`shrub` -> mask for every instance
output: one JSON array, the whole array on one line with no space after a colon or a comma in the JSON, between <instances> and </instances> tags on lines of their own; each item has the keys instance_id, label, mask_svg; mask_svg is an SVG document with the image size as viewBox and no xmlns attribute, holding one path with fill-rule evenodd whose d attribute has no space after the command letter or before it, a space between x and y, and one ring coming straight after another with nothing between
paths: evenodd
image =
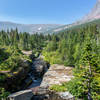
<instances>
[{"instance_id":1,"label":"shrub","mask_svg":"<svg viewBox=\"0 0 100 100\"><path fill-rule=\"evenodd\" d=\"M67 91L67 89L65 85L66 84L61 84L63 85L53 85L48 89L58 92L63 92Z\"/></svg>"},{"instance_id":2,"label":"shrub","mask_svg":"<svg viewBox=\"0 0 100 100\"><path fill-rule=\"evenodd\" d=\"M84 79L80 79L76 78L72 80L67 83L66 86L69 92L76 97L82 98L80 97L85 97L85 92L87 92L87 90L85 86L84 87L84 83L82 83L82 80Z\"/></svg>"},{"instance_id":3,"label":"shrub","mask_svg":"<svg viewBox=\"0 0 100 100\"><path fill-rule=\"evenodd\" d=\"M5 89L4 88L0 88L0 100L3 100L1 99L5 100L8 96L10 93L5 91Z\"/></svg>"}]
</instances>

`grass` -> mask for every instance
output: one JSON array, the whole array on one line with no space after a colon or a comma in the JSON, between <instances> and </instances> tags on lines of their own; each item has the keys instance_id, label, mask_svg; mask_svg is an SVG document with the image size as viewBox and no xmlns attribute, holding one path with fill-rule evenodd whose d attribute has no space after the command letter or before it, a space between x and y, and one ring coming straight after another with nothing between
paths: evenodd
<instances>
[{"instance_id":1,"label":"grass","mask_svg":"<svg viewBox=\"0 0 100 100\"><path fill-rule=\"evenodd\" d=\"M66 83L61 84L63 85L52 85L49 89L53 91L59 92L63 92L67 91L66 84Z\"/></svg>"}]
</instances>

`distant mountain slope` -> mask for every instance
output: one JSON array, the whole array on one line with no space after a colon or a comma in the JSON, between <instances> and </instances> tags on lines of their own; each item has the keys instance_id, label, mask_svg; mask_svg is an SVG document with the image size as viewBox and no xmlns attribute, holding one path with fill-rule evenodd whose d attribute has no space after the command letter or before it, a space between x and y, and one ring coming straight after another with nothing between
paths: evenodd
<instances>
[{"instance_id":1,"label":"distant mountain slope","mask_svg":"<svg viewBox=\"0 0 100 100\"><path fill-rule=\"evenodd\" d=\"M8 29L14 29L18 28L19 32L28 32L32 34L33 33L39 32L40 33L45 32L58 27L62 25L58 24L18 24L10 22L0 22L0 30L5 30L6 31Z\"/></svg>"},{"instance_id":2,"label":"distant mountain slope","mask_svg":"<svg viewBox=\"0 0 100 100\"><path fill-rule=\"evenodd\" d=\"M75 26L79 25L83 24L82 25L86 23L88 23L93 21L96 22L94 21L98 22L96 21L100 19L100 0L97 0L96 4L95 5L91 11L90 13L89 13L80 20L74 23L67 25L61 26L57 28L53 29L55 30L48 31L50 32L54 33L52 32L57 32L67 29L71 27L75 27Z\"/></svg>"},{"instance_id":3,"label":"distant mountain slope","mask_svg":"<svg viewBox=\"0 0 100 100\"><path fill-rule=\"evenodd\" d=\"M89 14L87 14L83 19L82 18L83 22L92 21L96 19L100 19L100 0L97 0L96 4Z\"/></svg>"},{"instance_id":4,"label":"distant mountain slope","mask_svg":"<svg viewBox=\"0 0 100 100\"><path fill-rule=\"evenodd\" d=\"M97 0L97 1L94 7L91 11L90 13L85 16L80 20L74 23L67 25L53 24L19 24L8 22L0 22L0 30L3 30L1 29L5 30L13 28L14 29L17 27L19 31L19 32L23 32L36 33L36 32L41 33L57 33L58 32L69 28L72 27L83 24L96 20L100 19L100 0Z\"/></svg>"}]
</instances>

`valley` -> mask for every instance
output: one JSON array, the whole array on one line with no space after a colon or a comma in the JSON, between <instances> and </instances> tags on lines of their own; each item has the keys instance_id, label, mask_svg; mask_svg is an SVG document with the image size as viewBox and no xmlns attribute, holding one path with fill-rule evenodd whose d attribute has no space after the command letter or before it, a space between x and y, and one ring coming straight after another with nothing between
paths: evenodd
<instances>
[{"instance_id":1,"label":"valley","mask_svg":"<svg viewBox=\"0 0 100 100\"><path fill-rule=\"evenodd\" d=\"M74 22L74 23L70 24L19 24L11 22L5 21L0 21L0 100L57 100L100 100L100 0L97 0L95 5L90 13L89 13L80 20ZM46 8L49 9L45 9L46 13L44 15L47 13L47 10L54 11L61 13L58 17L55 13L48 15L48 16L55 17L56 15L56 20L59 20L63 12L64 11L60 12L60 9L51 10L53 6L49 8L49 7L44 6L41 8L42 5L39 5L38 9L33 10L35 11ZM38 17L34 16L34 14L41 14L44 12L38 13L34 13L27 11L27 17L29 12L31 14L37 19ZM47 23L51 21L42 16L41 15L41 23L45 19ZM28 9L31 7L26 7L24 9ZM51 20L52 23L56 22ZM76 3L81 3L80 1ZM32 18L28 17L30 20ZM64 22L63 18L61 17ZM72 19L74 18L69 18ZM37 22L38 23L38 19Z\"/></svg>"},{"instance_id":2,"label":"valley","mask_svg":"<svg viewBox=\"0 0 100 100\"><path fill-rule=\"evenodd\" d=\"M99 77L99 62L100 64L99 59L100 55L99 52L100 48L99 45L100 37L99 24L90 23L92 24L87 24L81 27L71 28L71 29L60 32L57 34L51 34L46 35L40 34L33 34L23 33L19 34L17 29L10 32L9 33L2 31L0 37L4 37L2 38L4 39L0 38L2 42L1 41L0 54L1 55L0 70L1 74L0 79L1 83L0 85L2 94L4 94L1 98L8 94L9 93L17 92L17 91L29 88L33 88L32 90L27 93L31 93L35 94L28 97L39 98L44 98L46 93L46 98L48 94L48 89L52 90L52 91L49 95L53 95L51 100L59 100L59 96L62 96L59 94L55 94L59 91L63 96L65 92L66 94L66 98L68 94L69 95L74 98L73 96L75 96L75 98L80 98L80 99L84 98L88 99L88 89L91 87L85 87L89 84L97 88L92 88L92 89L91 93L95 91L97 97L92 94L91 94L91 97L95 99L93 100L99 99ZM89 83L87 80L91 80L90 79L94 80ZM51 64L50 69L47 68L49 68L48 64ZM6 82L6 84L5 85L2 83ZM2 92L3 88L4 89L6 90ZM43 61L39 59L43 59L45 61ZM45 75L43 74L47 71ZM19 79L18 81L19 77L21 77L20 80ZM26 82L24 81L25 79L26 77ZM90 76L93 75L93 77ZM35 66L33 67L30 66ZM93 83L96 82L95 84Z\"/></svg>"}]
</instances>

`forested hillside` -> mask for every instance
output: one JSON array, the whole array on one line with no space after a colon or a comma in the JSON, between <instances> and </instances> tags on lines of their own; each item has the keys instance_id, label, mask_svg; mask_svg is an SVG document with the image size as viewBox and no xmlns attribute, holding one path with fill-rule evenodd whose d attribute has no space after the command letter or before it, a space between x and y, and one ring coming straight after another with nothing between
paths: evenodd
<instances>
[{"instance_id":1,"label":"forested hillside","mask_svg":"<svg viewBox=\"0 0 100 100\"><path fill-rule=\"evenodd\" d=\"M45 60L50 62L52 64L63 64L66 66L70 66L75 68L74 72L75 78L71 81L68 83L66 83L66 88L77 98L82 98L85 100L100 100L100 33L99 29L100 29L99 25L95 24L89 24L81 27L71 28L73 29L66 30L55 35L55 34L52 35L52 39L48 44L46 48L42 52L45 57Z\"/></svg>"}]
</instances>

